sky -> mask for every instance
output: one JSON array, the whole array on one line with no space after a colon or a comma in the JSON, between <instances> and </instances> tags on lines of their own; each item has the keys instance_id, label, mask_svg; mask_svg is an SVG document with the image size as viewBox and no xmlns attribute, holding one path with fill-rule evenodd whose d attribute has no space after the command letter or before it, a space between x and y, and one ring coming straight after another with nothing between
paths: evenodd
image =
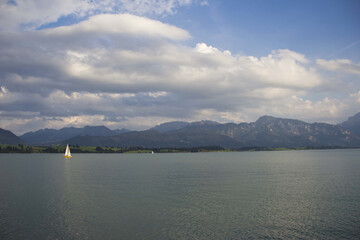
<instances>
[{"instance_id":1,"label":"sky","mask_svg":"<svg viewBox=\"0 0 360 240\"><path fill-rule=\"evenodd\" d=\"M340 123L360 111L360 13L360 0L244 0L240 1L198 0L0 0L0 127L19 134L44 128L81 127L88 125L104 125L112 129L123 128L142 130L169 121L191 121L209 120L221 122L251 122L264 115L277 117L298 119L308 122Z\"/></svg>"}]
</instances>

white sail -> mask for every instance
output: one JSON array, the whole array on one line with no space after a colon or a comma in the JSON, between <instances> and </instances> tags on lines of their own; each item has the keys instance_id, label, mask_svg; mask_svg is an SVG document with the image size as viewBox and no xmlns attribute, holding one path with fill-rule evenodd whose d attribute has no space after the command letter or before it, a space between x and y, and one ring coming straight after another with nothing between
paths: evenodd
<instances>
[{"instance_id":1,"label":"white sail","mask_svg":"<svg viewBox=\"0 0 360 240\"><path fill-rule=\"evenodd\" d=\"M70 149L68 144L67 144L64 157L71 157L71 154Z\"/></svg>"}]
</instances>

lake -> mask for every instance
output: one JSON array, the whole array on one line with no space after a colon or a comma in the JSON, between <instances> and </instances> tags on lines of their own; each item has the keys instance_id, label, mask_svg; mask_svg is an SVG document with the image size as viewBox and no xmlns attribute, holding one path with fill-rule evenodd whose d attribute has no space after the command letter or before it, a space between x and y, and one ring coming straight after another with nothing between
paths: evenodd
<instances>
[{"instance_id":1,"label":"lake","mask_svg":"<svg viewBox=\"0 0 360 240\"><path fill-rule=\"evenodd\" d=\"M296 151L254 152L144 154L73 154L73 159L63 159L61 154L0 154L0 239L187 239L355 239L360 237L360 149L352 150L318 150Z\"/></svg>"}]
</instances>

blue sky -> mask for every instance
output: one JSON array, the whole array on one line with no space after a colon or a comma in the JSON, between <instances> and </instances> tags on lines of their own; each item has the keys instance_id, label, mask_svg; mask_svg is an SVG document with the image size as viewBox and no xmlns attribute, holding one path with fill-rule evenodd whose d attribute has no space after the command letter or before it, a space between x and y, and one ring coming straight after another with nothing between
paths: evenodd
<instances>
[{"instance_id":1,"label":"blue sky","mask_svg":"<svg viewBox=\"0 0 360 240\"><path fill-rule=\"evenodd\" d=\"M43 128L59 128L68 126L103 125L113 128L145 129L154 125L169 121L195 121L207 119L222 122L233 122L254 121L262 115L300 119L304 121L338 123L360 111L360 2L356 0L296 1L265 0L242 1L198 0L114 0L94 1L70 0L22 0L4 1L0 1L0 57L0 127L11 130L18 134Z\"/></svg>"},{"instance_id":2,"label":"blue sky","mask_svg":"<svg viewBox=\"0 0 360 240\"><path fill-rule=\"evenodd\" d=\"M185 6L181 8L177 14L166 16L165 21L189 30L194 38L193 41L205 41L209 44L219 48L228 49L232 52L258 56L264 56L274 49L286 48L302 53L311 58L329 58L333 57L350 58L356 61L360 61L360 44L350 49L339 52L338 51L360 40L360 1L343 1L335 0L315 1L293 1L275 0L271 1L255 0L253 1L210 1L207 7L199 6L189 7Z\"/></svg>"},{"instance_id":3,"label":"blue sky","mask_svg":"<svg viewBox=\"0 0 360 240\"><path fill-rule=\"evenodd\" d=\"M209 0L201 4L187 5L177 8L174 14L160 15L149 14L151 18L159 20L185 29L191 33L192 37L186 44L193 45L200 41L206 42L210 45L229 50L234 53L251 55L259 57L268 54L271 50L285 48L300 52L313 59L338 57L351 59L355 61L360 61L360 2L356 0L318 0L314 1L306 0L302 1L266 0L231 1ZM78 16L72 14L58 18L57 22L52 22L42 25L37 29L42 29L74 24L87 18L88 16Z\"/></svg>"}]
</instances>

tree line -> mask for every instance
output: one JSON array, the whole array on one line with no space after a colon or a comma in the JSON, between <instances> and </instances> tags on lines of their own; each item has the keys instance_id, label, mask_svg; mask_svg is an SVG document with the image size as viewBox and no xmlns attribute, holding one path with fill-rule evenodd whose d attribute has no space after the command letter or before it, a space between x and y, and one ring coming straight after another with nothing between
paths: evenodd
<instances>
[{"instance_id":1,"label":"tree line","mask_svg":"<svg viewBox=\"0 0 360 240\"><path fill-rule=\"evenodd\" d=\"M25 146L21 144L17 144L19 145L8 145L4 146L0 145L0 153L33 153L34 151L33 147L29 146Z\"/></svg>"},{"instance_id":2,"label":"tree line","mask_svg":"<svg viewBox=\"0 0 360 240\"><path fill-rule=\"evenodd\" d=\"M156 153L179 152L198 152L217 151L221 151L225 150L224 148L217 146L193 147L187 148L155 148L133 147L109 147L107 146L103 147L99 146L95 147L91 147L75 145L70 147L72 153L148 153L152 152ZM22 144L16 145L0 145L0 153L64 153L65 149L65 146L26 146Z\"/></svg>"}]
</instances>

